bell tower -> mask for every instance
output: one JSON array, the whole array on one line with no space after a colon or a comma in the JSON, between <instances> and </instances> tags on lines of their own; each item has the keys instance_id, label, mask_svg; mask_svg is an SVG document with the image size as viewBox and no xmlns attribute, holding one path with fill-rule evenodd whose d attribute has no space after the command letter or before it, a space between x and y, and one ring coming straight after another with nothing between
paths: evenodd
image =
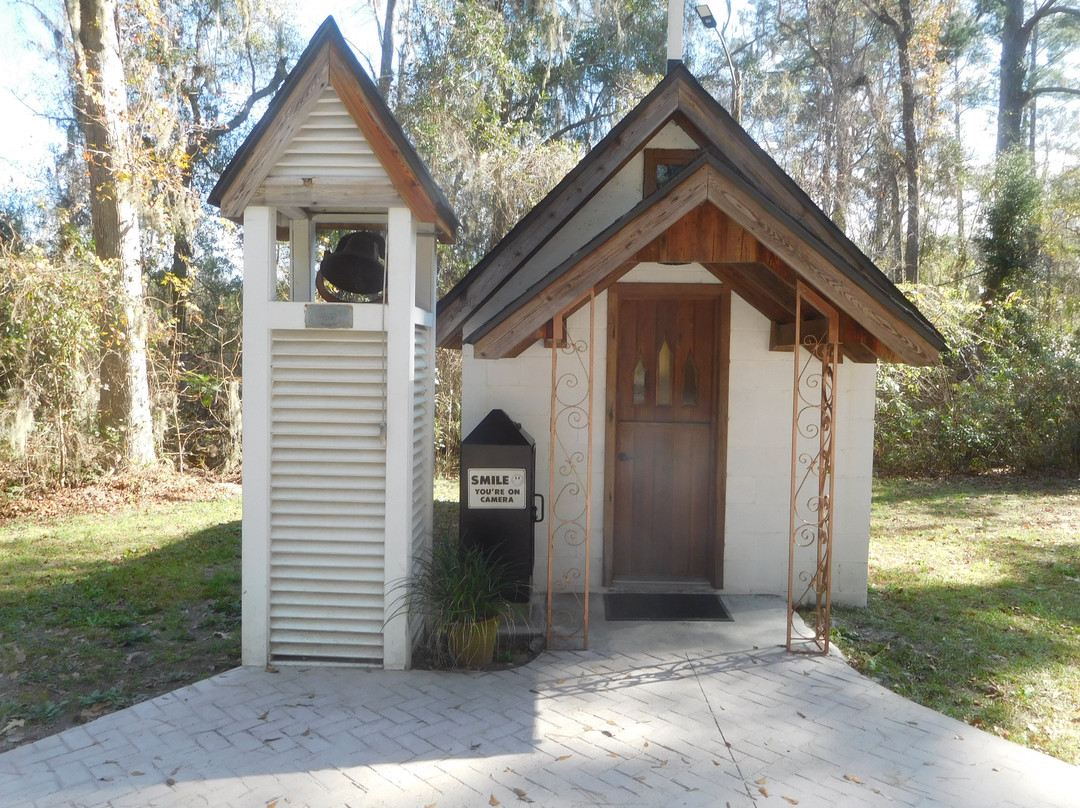
<instances>
[{"instance_id":1,"label":"bell tower","mask_svg":"<svg viewBox=\"0 0 1080 808\"><path fill-rule=\"evenodd\" d=\"M437 241L452 242L457 223L450 206L346 43L332 17L321 26L263 116L223 174L208 200L244 228L243 491L243 664L317 663L408 668L414 628L393 606L393 586L409 575L411 559L431 542L432 519L434 346Z\"/></svg>"}]
</instances>

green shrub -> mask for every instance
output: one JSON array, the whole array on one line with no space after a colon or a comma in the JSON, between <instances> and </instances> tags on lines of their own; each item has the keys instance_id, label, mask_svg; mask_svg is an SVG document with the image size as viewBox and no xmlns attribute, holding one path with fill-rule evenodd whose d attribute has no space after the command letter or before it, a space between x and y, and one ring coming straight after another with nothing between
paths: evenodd
<instances>
[{"instance_id":1,"label":"green shrub","mask_svg":"<svg viewBox=\"0 0 1080 808\"><path fill-rule=\"evenodd\" d=\"M921 368L898 365L881 365L878 372L875 465L883 473L965 473L1005 467L1024 472L1075 472L1080 469L1080 339L1039 316L1018 292L999 303L988 307L971 301L957 291L917 287L906 290L944 335L951 349L937 365Z\"/></svg>"}]
</instances>

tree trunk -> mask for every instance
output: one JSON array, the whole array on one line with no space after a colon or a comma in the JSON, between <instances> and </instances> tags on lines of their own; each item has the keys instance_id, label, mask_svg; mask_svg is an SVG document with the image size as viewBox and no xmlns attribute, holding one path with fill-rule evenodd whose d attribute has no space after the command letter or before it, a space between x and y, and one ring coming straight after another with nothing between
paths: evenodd
<instances>
[{"instance_id":1,"label":"tree trunk","mask_svg":"<svg viewBox=\"0 0 1080 808\"><path fill-rule=\"evenodd\" d=\"M1033 156L1036 150L1037 122L1037 98L1032 97L1030 101L1029 110L1028 130L1029 139L1028 148ZM1029 68L1033 75L1037 66L1038 44L1038 26L1032 26L1029 49Z\"/></svg>"},{"instance_id":2,"label":"tree trunk","mask_svg":"<svg viewBox=\"0 0 1080 808\"><path fill-rule=\"evenodd\" d=\"M904 167L907 190L907 207L904 260L904 280L911 283L917 283L919 279L920 249L920 160L918 134L916 124L916 102L915 79L911 59L911 39L915 28L911 0L900 0L901 23L894 31L897 41L902 97L902 126L904 137Z\"/></svg>"},{"instance_id":3,"label":"tree trunk","mask_svg":"<svg viewBox=\"0 0 1080 808\"><path fill-rule=\"evenodd\" d=\"M396 0L387 0L385 16L382 33L380 73L378 82L381 93L384 99L388 99L392 78L394 47L394 17L396 5Z\"/></svg>"},{"instance_id":4,"label":"tree trunk","mask_svg":"<svg viewBox=\"0 0 1080 808\"><path fill-rule=\"evenodd\" d=\"M134 466L147 465L155 460L146 354L146 327L139 228L135 207L126 86L120 54L115 0L65 0L65 11L71 32L76 74L75 113L86 144L86 159L91 188L91 212L95 254L114 276L115 300L103 326L99 408L100 425L105 436L117 436L125 460Z\"/></svg>"},{"instance_id":5,"label":"tree trunk","mask_svg":"<svg viewBox=\"0 0 1080 808\"><path fill-rule=\"evenodd\" d=\"M1004 0L1005 12L1002 19L998 125L996 153L1000 155L1023 143L1022 127L1023 109L1027 100L1025 84L1028 38L1028 30L1024 26L1024 0Z\"/></svg>"}]
</instances>

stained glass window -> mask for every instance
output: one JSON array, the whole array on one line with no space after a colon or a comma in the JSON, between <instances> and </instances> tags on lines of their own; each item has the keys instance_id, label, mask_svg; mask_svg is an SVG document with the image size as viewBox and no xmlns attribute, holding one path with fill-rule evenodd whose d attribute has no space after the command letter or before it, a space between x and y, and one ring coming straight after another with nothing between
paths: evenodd
<instances>
[{"instance_id":1,"label":"stained glass window","mask_svg":"<svg viewBox=\"0 0 1080 808\"><path fill-rule=\"evenodd\" d=\"M642 356L639 352L637 362L634 368L633 379L633 403L636 405L641 405L645 403L646 374L646 367Z\"/></svg>"},{"instance_id":2,"label":"stained glass window","mask_svg":"<svg viewBox=\"0 0 1080 808\"><path fill-rule=\"evenodd\" d=\"M656 402L658 406L671 406L673 389L672 358L672 352L666 339L662 345L659 353L658 366Z\"/></svg>"}]
</instances>

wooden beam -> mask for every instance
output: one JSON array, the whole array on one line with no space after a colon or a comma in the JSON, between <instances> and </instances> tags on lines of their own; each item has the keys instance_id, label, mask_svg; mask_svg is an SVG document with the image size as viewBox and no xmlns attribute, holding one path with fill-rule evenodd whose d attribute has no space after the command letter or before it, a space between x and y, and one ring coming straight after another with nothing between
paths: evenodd
<instances>
[{"instance_id":1,"label":"wooden beam","mask_svg":"<svg viewBox=\"0 0 1080 808\"><path fill-rule=\"evenodd\" d=\"M707 162L654 203L645 206L635 215L608 228L591 242L583 256L573 256L549 273L550 280L541 289L532 290L513 314L473 339L475 355L481 358L498 358L550 318L587 294L614 270L636 259L637 252L667 228L670 222L680 218L700 204L707 192L711 169Z\"/></svg>"},{"instance_id":2,"label":"wooden beam","mask_svg":"<svg viewBox=\"0 0 1080 808\"><path fill-rule=\"evenodd\" d=\"M287 206L328 207L333 209L388 208L407 204L388 180L374 181L320 177L268 177L252 197L251 204L262 204L283 208Z\"/></svg>"},{"instance_id":3,"label":"wooden beam","mask_svg":"<svg viewBox=\"0 0 1080 808\"><path fill-rule=\"evenodd\" d=\"M792 352L795 347L795 322L772 322L770 332L770 351ZM828 321L823 318L816 317L811 319L804 319L802 323L801 334L804 338L809 336L821 341L828 339Z\"/></svg>"},{"instance_id":4,"label":"wooden beam","mask_svg":"<svg viewBox=\"0 0 1080 808\"><path fill-rule=\"evenodd\" d=\"M849 316L842 312L840 323L840 342L851 354L854 361L864 362L881 360L890 363L902 362L901 357Z\"/></svg>"},{"instance_id":5,"label":"wooden beam","mask_svg":"<svg viewBox=\"0 0 1080 808\"><path fill-rule=\"evenodd\" d=\"M559 314L546 324L543 329L545 335L544 340L544 346L549 349L554 348L565 348L567 343L566 330L566 315Z\"/></svg>"},{"instance_id":6,"label":"wooden beam","mask_svg":"<svg viewBox=\"0 0 1080 808\"><path fill-rule=\"evenodd\" d=\"M729 287L748 303L767 318L774 321L794 318L793 296L790 303L780 303L743 270L744 265L721 263L705 263L705 268Z\"/></svg>"},{"instance_id":7,"label":"wooden beam","mask_svg":"<svg viewBox=\"0 0 1080 808\"><path fill-rule=\"evenodd\" d=\"M896 362L900 359L886 346L870 334L849 316L841 311L838 331L840 347L846 357L857 363L872 363L877 361ZM770 336L770 350L789 352L794 351L794 339L795 325L793 321L772 322ZM811 335L819 339L825 339L827 335L827 321L819 316L803 321L802 331L803 335Z\"/></svg>"}]
</instances>

